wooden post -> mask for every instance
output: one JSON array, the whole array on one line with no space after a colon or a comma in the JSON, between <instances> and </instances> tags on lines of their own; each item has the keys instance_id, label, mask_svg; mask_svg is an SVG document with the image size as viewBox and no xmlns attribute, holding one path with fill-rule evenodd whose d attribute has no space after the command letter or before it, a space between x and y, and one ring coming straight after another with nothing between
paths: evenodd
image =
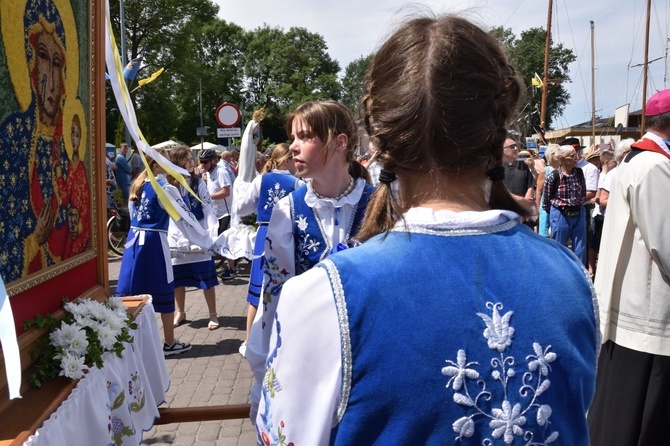
<instances>
[{"instance_id":1,"label":"wooden post","mask_svg":"<svg viewBox=\"0 0 670 446\"><path fill-rule=\"evenodd\" d=\"M547 99L548 81L549 56L551 45L551 24L553 4L553 0L549 0L548 10L547 25L545 47L542 93L540 115L540 135L544 143L546 143L544 136L545 132L546 106Z\"/></svg>"},{"instance_id":2,"label":"wooden post","mask_svg":"<svg viewBox=\"0 0 670 446\"><path fill-rule=\"evenodd\" d=\"M645 117L646 111L647 89L648 63L649 35L650 24L650 20L651 0L647 0L646 27L643 71L642 99L642 109L640 129L641 129L641 136L645 135Z\"/></svg>"}]
</instances>

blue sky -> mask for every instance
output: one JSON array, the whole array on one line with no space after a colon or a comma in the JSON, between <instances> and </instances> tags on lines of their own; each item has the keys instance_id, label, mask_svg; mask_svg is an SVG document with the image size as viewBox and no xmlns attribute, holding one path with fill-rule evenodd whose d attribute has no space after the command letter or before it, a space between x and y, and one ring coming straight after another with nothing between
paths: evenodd
<instances>
[{"instance_id":1,"label":"blue sky","mask_svg":"<svg viewBox=\"0 0 670 446\"><path fill-rule=\"evenodd\" d=\"M450 12L463 14L486 29L499 26L512 29L517 36L523 31L533 27L545 28L547 23L548 0L466 0L409 2L400 0L343 0L335 1L313 0L255 0L242 6L239 0L212 0L220 6L219 16L246 29L254 29L266 23L287 29L293 26L300 26L324 36L330 56L339 61L342 70L350 62L374 51L400 21L409 14L426 7L435 12ZM595 23L595 55L596 115L613 116L616 108L628 103L633 111L641 108L642 88L642 67L633 66L643 62L646 10L646 0L627 0L623 2L614 2L607 0L554 0L552 24L552 35L554 40L573 50L579 60L570 66L571 82L565 85L571 95L571 101L553 127L560 128L591 120L591 34L589 20ZM670 87L664 80L666 76L666 48L670 24L668 2L653 0L649 49L649 60L662 58L650 64L647 98L657 91Z\"/></svg>"}]
</instances>

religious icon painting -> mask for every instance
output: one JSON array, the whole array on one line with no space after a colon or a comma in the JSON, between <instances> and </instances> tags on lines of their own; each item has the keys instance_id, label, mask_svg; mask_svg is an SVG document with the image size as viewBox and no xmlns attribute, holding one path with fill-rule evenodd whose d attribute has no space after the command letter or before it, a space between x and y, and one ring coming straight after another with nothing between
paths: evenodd
<instances>
[{"instance_id":1,"label":"religious icon painting","mask_svg":"<svg viewBox=\"0 0 670 446\"><path fill-rule=\"evenodd\" d=\"M0 273L12 296L71 269L95 257L96 245L95 179L96 175L95 130L92 124L92 107L95 101L92 74L92 5L99 3L85 0L1 0L0 5Z\"/></svg>"}]
</instances>

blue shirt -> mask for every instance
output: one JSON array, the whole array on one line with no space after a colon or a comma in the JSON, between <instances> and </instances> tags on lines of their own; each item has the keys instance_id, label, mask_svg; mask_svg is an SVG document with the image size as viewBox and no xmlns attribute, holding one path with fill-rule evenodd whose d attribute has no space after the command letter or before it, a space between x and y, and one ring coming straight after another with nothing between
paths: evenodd
<instances>
[{"instance_id":1,"label":"blue shirt","mask_svg":"<svg viewBox=\"0 0 670 446\"><path fill-rule=\"evenodd\" d=\"M117 167L116 176L117 183L119 187L131 184L131 173L132 171L127 161L127 160L123 154L119 154L116 158L115 163Z\"/></svg>"}]
</instances>

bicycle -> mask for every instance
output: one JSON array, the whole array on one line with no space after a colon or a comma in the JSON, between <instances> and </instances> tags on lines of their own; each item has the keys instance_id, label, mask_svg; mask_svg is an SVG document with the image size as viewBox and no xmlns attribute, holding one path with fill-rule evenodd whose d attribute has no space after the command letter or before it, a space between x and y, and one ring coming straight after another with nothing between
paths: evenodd
<instances>
[{"instance_id":1,"label":"bicycle","mask_svg":"<svg viewBox=\"0 0 670 446\"><path fill-rule=\"evenodd\" d=\"M111 216L107 222L107 233L108 245L111 250L119 256L123 255L128 234L130 227L130 218L128 208L121 207L116 209L110 209Z\"/></svg>"}]
</instances>

